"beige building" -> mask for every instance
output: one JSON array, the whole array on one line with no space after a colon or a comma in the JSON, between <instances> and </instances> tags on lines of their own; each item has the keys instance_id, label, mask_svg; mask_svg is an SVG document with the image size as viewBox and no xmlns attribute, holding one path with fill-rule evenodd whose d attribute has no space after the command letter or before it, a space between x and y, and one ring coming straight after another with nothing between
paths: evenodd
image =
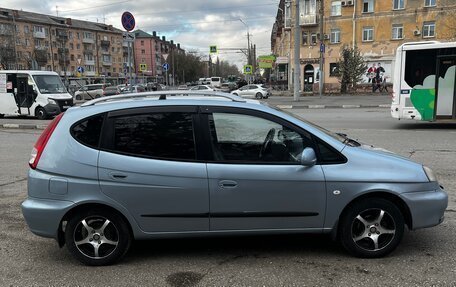
<instances>
[{"instance_id":1,"label":"beige building","mask_svg":"<svg viewBox=\"0 0 456 287\"><path fill-rule=\"evenodd\" d=\"M126 45L123 41L122 31L109 25L22 11L0 8L0 67L4 69L33 69L55 71L61 75L72 76L98 76L102 75L116 77L124 76L124 64L126 60Z\"/></svg>"},{"instance_id":2,"label":"beige building","mask_svg":"<svg viewBox=\"0 0 456 287\"><path fill-rule=\"evenodd\" d=\"M323 17L321 22L320 9L321 2L316 0L299 0L300 14L299 18L301 87L303 91L314 91L318 90L321 39L324 45L324 76L325 90L337 89L339 82L334 72L343 46L358 46L369 67L380 62L386 71L384 77L389 82L393 76L393 69L395 52L398 46L406 42L425 41L447 41L455 39L456 31L456 21L454 16L456 12L456 1L450 0L324 0ZM281 0L277 14L271 37L271 45L274 54L279 57L274 74L278 81L291 86L292 82L291 77L294 66L294 27L296 0ZM320 24L323 25L324 36L320 37ZM367 75L363 81L368 82Z\"/></svg>"}]
</instances>

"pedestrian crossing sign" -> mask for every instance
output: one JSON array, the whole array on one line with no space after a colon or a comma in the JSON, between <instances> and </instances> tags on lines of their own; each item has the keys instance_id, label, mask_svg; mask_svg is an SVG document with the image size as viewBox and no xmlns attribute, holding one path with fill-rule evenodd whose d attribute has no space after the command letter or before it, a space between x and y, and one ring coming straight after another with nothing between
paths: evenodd
<instances>
[{"instance_id":1,"label":"pedestrian crossing sign","mask_svg":"<svg viewBox=\"0 0 456 287\"><path fill-rule=\"evenodd\" d=\"M212 45L211 47L210 45L210 53L212 54L216 54L217 52L217 46L216 45Z\"/></svg>"},{"instance_id":2,"label":"pedestrian crossing sign","mask_svg":"<svg viewBox=\"0 0 456 287\"><path fill-rule=\"evenodd\" d=\"M252 65L244 65L244 70L243 68L244 74L251 74L253 73L253 69Z\"/></svg>"}]
</instances>

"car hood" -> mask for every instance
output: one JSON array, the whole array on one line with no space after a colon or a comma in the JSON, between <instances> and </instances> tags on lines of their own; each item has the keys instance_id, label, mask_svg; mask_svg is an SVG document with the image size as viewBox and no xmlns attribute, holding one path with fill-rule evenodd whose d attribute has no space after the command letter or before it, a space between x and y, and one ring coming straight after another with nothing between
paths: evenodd
<instances>
[{"instance_id":1,"label":"car hood","mask_svg":"<svg viewBox=\"0 0 456 287\"><path fill-rule=\"evenodd\" d=\"M348 159L347 163L350 167L350 177L355 181L393 182L428 182L428 179L423 170L422 164L417 163L406 157L394 153L382 148L366 145L362 145L357 147L346 146L342 152Z\"/></svg>"}]
</instances>

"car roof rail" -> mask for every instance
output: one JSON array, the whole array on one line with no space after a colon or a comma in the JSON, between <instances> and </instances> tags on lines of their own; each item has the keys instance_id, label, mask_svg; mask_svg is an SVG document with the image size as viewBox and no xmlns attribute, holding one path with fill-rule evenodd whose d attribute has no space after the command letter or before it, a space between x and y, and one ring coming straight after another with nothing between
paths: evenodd
<instances>
[{"instance_id":1,"label":"car roof rail","mask_svg":"<svg viewBox=\"0 0 456 287\"><path fill-rule=\"evenodd\" d=\"M134 93L122 95L116 95L104 97L99 98L91 100L82 104L81 107L90 106L100 103L107 102L113 102L118 100L122 100L140 98L157 98L160 100L166 100L168 96L199 96L218 97L228 99L234 102L246 102L246 100L239 96L223 92L207 91L176 90L171 90L167 91L156 91L150 92Z\"/></svg>"}]
</instances>

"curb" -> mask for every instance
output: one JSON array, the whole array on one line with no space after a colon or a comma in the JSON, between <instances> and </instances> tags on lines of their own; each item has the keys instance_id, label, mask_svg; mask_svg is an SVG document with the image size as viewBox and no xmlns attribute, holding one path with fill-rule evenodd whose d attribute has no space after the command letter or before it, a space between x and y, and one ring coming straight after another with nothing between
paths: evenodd
<instances>
[{"instance_id":1,"label":"curb","mask_svg":"<svg viewBox=\"0 0 456 287\"><path fill-rule=\"evenodd\" d=\"M7 129L31 129L44 130L47 126L48 125L37 124L39 125L31 124L2 124L1 123L0 128Z\"/></svg>"},{"instance_id":2,"label":"curb","mask_svg":"<svg viewBox=\"0 0 456 287\"><path fill-rule=\"evenodd\" d=\"M341 109L339 108L343 109L364 108L389 108L392 106L389 104L384 104L380 105L338 105L340 106L334 105L295 105L297 106L291 105L277 105L278 108L285 109Z\"/></svg>"}]
</instances>

